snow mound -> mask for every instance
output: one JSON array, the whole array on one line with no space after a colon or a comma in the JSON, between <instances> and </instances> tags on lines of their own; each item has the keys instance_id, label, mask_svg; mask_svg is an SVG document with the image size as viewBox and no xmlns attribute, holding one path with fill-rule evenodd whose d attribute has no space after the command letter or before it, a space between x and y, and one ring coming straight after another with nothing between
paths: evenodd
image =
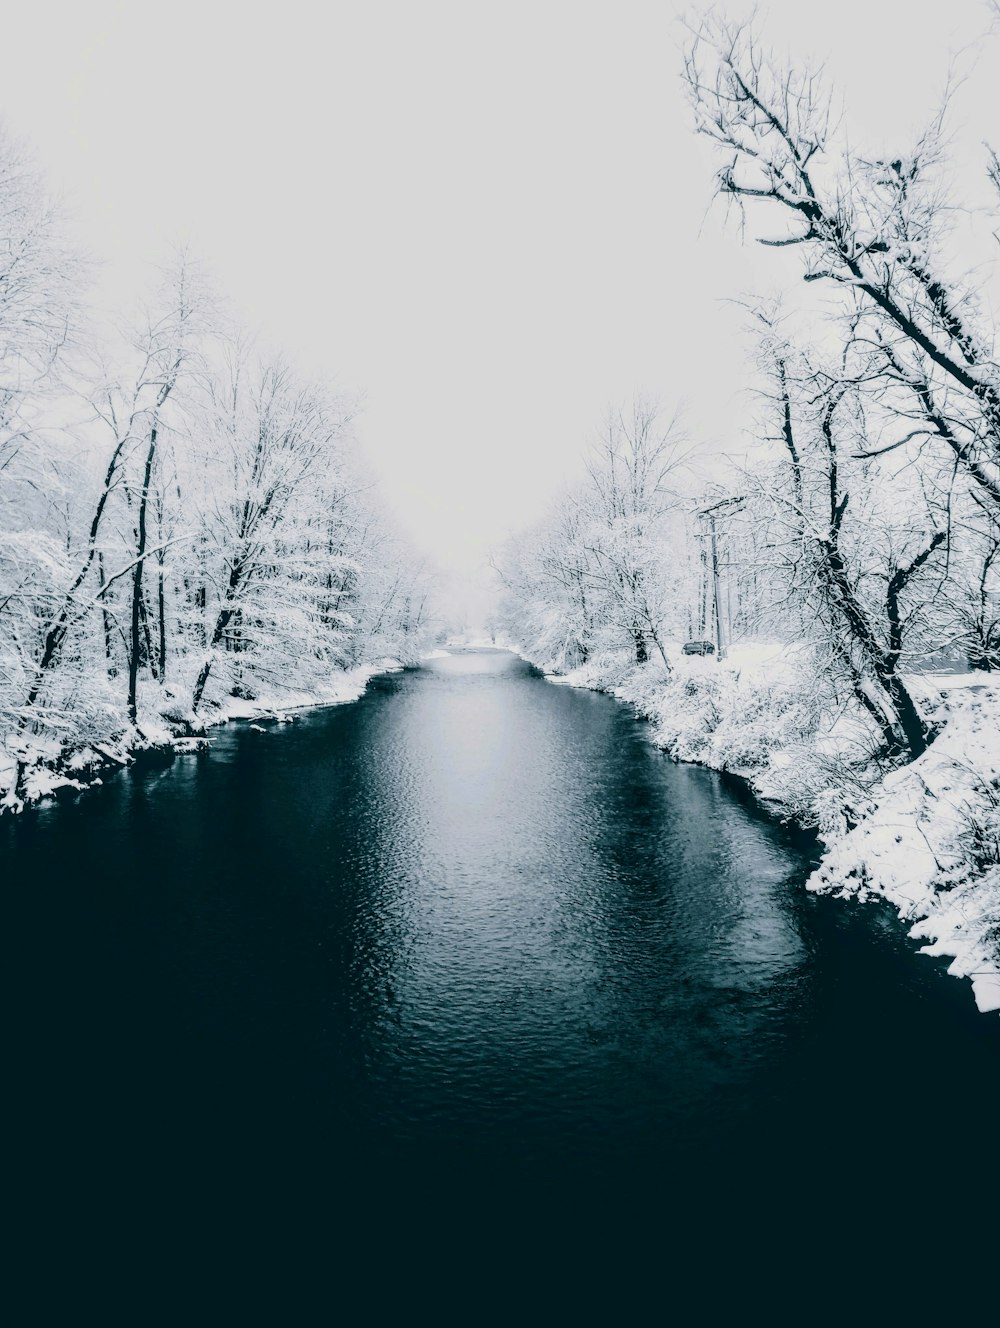
<instances>
[{"instance_id":1,"label":"snow mound","mask_svg":"<svg viewBox=\"0 0 1000 1328\"><path fill-rule=\"evenodd\" d=\"M948 972L971 980L977 1005L984 1011L1000 1010L1000 967L996 961L1000 938L1000 687L978 675L977 686L951 686L944 702L945 729L917 761L886 776L871 789L872 809L862 822L830 845L821 865L807 883L810 889L841 894L878 895L893 903L902 918L913 921L910 936L927 942L921 953L952 958Z\"/></svg>"}]
</instances>

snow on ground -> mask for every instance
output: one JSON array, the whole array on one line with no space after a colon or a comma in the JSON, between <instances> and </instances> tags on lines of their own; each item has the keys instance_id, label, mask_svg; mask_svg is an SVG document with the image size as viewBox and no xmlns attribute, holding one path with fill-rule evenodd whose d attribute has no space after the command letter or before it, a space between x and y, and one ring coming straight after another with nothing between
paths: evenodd
<instances>
[{"instance_id":1,"label":"snow on ground","mask_svg":"<svg viewBox=\"0 0 1000 1328\"><path fill-rule=\"evenodd\" d=\"M210 722L215 723L233 719L252 719L264 716L279 718L295 710L313 707L348 703L360 699L373 676L402 671L404 665L396 659L385 658L378 661L333 675L328 683L313 690L300 692L284 692L258 696L250 701L228 696Z\"/></svg>"},{"instance_id":2,"label":"snow on ground","mask_svg":"<svg viewBox=\"0 0 1000 1328\"><path fill-rule=\"evenodd\" d=\"M765 641L734 647L726 661L675 654L670 674L657 662L638 667L619 654L600 656L567 674L545 673L549 681L611 692L654 723L654 741L678 758L746 777L756 793L789 817L816 828L826 853L807 885L812 890L886 898L911 925L910 936L924 942L923 954L951 957L950 974L969 979L980 1010L1000 1011L1000 683L981 673L923 675L907 679L926 714L943 727L927 752L911 765L884 774L872 762L870 736L849 707L835 705L819 694L806 650Z\"/></svg>"},{"instance_id":3,"label":"snow on ground","mask_svg":"<svg viewBox=\"0 0 1000 1328\"><path fill-rule=\"evenodd\" d=\"M0 761L0 810L20 811L24 805L47 798L62 790L81 790L100 781L96 776L101 769L130 765L136 752L168 748L179 754L190 754L208 746L208 738L177 733L182 726L195 730L242 719L269 719L287 723L295 710L353 702L362 696L373 676L401 671L405 665L389 657L332 675L327 683L307 692L280 691L246 700L232 696L194 716L178 697L151 684L140 685L138 729L119 730L64 755L57 740L24 738L23 747L29 759L23 799L14 797L14 764L8 760Z\"/></svg>"},{"instance_id":4,"label":"snow on ground","mask_svg":"<svg viewBox=\"0 0 1000 1328\"><path fill-rule=\"evenodd\" d=\"M983 682L984 675L965 675L960 679L923 679L922 686L929 692L933 684L946 680L943 732L917 761L886 776L872 791L873 810L857 827L835 840L808 884L811 889L837 893L878 894L892 902L904 919L913 921L910 936L927 941L923 953L952 957L950 973L970 979L980 1010L1000 1010L1000 972L996 963L1000 939L1000 685Z\"/></svg>"}]
</instances>

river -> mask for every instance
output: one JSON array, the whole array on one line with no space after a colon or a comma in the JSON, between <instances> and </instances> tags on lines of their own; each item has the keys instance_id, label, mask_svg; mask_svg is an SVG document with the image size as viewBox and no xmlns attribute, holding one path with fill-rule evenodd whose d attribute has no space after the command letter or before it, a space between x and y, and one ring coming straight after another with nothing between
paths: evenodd
<instances>
[{"instance_id":1,"label":"river","mask_svg":"<svg viewBox=\"0 0 1000 1328\"><path fill-rule=\"evenodd\" d=\"M992 1153L1000 1072L1000 1021L977 1014L968 987L918 952L890 911L806 894L812 845L764 817L733 780L669 760L650 743L648 726L612 698L553 685L507 652L466 650L375 681L358 704L300 712L291 724L235 724L212 732L209 752L121 773L85 795L0 821L0 855L19 1037L13 1066L25 1157L58 1188L71 1174L115 1191L154 1173L207 1177L224 1157L245 1175L286 1174L318 1187L334 1176L389 1196L401 1175L528 1177L579 1195L606 1181L624 1195L658 1185L674 1193L727 1194L735 1166L748 1163L786 1189L908 1171L955 1212L983 1188L963 1149Z\"/></svg>"}]
</instances>

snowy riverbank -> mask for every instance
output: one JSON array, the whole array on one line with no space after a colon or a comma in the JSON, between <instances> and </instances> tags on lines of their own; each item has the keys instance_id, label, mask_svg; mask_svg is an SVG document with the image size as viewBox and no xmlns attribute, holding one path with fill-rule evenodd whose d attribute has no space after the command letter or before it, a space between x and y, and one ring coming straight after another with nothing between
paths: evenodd
<instances>
[{"instance_id":1,"label":"snowy riverbank","mask_svg":"<svg viewBox=\"0 0 1000 1328\"><path fill-rule=\"evenodd\" d=\"M403 670L404 664L393 658L386 658L332 674L326 683L308 691L275 691L249 699L228 696L194 716L180 695L152 684L140 689L139 723L134 727L114 727L83 744L66 749L53 740L21 740L29 759L21 798L14 795L15 764L4 749L0 750L0 811L21 811L24 807L64 792L79 792L100 782L104 773L133 764L136 759L158 753L166 759L210 746L209 729L236 720L287 720L291 713L302 709L350 703L362 697L372 677Z\"/></svg>"},{"instance_id":2,"label":"snowy riverbank","mask_svg":"<svg viewBox=\"0 0 1000 1328\"><path fill-rule=\"evenodd\" d=\"M823 861L807 883L808 889L861 897L882 896L895 906L926 954L951 958L949 973L970 980L979 1010L1000 1011L1000 683L990 674L935 675L912 679L926 715L942 728L929 749L913 764L886 772L873 761L869 736L849 710L819 696L804 654L776 644L757 644L735 649L726 662L679 656L669 676L659 664L635 667L620 656L603 656L565 675L546 674L550 681L613 693L654 723L655 741L676 758L731 772L745 778L759 797L787 817L816 829L824 849Z\"/></svg>"}]
</instances>

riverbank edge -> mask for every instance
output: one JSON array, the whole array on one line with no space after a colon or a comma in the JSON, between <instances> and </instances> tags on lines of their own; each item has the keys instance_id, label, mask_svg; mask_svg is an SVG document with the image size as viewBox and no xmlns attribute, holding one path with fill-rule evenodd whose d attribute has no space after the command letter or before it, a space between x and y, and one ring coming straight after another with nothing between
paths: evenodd
<instances>
[{"instance_id":1,"label":"riverbank edge","mask_svg":"<svg viewBox=\"0 0 1000 1328\"><path fill-rule=\"evenodd\" d=\"M932 842L922 804L938 802L942 766L948 773L970 767L969 758L968 705L959 705L951 716L945 713L942 732L921 758L872 782L864 815L857 825L820 829L790 808L768 783L767 769L741 767L705 753L695 756L670 735L683 725L676 706L670 710L668 677L657 664L628 668L609 678L604 669L585 666L563 673L512 645L512 651L541 672L548 682L612 695L652 725L652 741L674 760L713 769L742 781L762 814L816 835L821 860L805 883L807 890L848 898L883 898L895 908L922 954L949 959L948 974L969 980L977 1007L983 1013L1000 1012L1000 866L981 873L961 873L943 844ZM973 833L973 813L959 799L950 798L939 840ZM995 781L1000 788L1000 753L995 767L982 758L972 777L984 787ZM727 666L697 660L685 673L685 685L694 690L708 669L725 670ZM1000 687L990 685L985 727L1000 729ZM728 671L739 680L739 670ZM985 682L975 690L988 690Z\"/></svg>"},{"instance_id":2,"label":"riverbank edge","mask_svg":"<svg viewBox=\"0 0 1000 1328\"><path fill-rule=\"evenodd\" d=\"M420 664L388 657L344 671L333 677L328 685L310 691L270 694L249 700L230 696L196 716L165 709L143 709L139 724L70 751L54 754L51 759L42 758L27 771L25 796L17 798L9 785L0 799L0 813L18 814L51 800L79 794L102 784L105 776L126 768L170 764L178 756L210 749L209 730L238 720L253 723L261 720L284 723L297 711L350 704L362 698L373 678L389 675Z\"/></svg>"}]
</instances>

